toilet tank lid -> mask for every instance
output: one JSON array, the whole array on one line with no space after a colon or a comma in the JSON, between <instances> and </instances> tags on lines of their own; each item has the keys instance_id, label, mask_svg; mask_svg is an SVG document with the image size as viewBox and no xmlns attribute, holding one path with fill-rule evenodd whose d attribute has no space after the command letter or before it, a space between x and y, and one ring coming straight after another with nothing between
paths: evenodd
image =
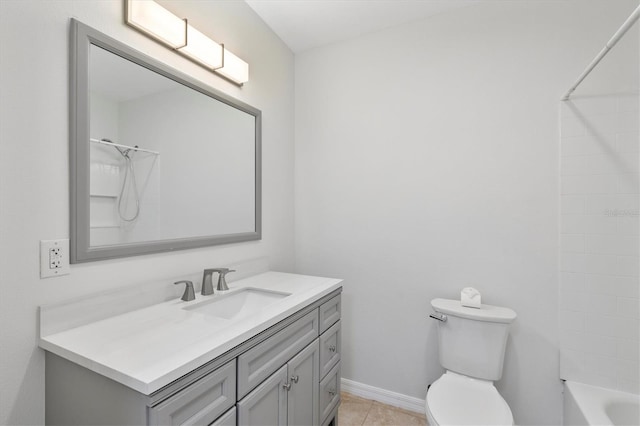
<instances>
[{"instance_id":1,"label":"toilet tank lid","mask_svg":"<svg viewBox=\"0 0 640 426\"><path fill-rule=\"evenodd\" d=\"M480 309L462 306L459 300L436 298L430 302L435 311L453 316L481 321L504 323L510 323L514 321L517 315L513 310L508 308L482 304Z\"/></svg>"}]
</instances>

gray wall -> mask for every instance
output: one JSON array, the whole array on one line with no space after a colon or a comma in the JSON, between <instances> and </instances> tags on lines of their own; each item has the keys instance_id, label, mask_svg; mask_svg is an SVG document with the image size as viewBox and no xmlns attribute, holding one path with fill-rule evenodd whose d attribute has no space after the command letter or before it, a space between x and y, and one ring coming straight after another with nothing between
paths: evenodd
<instances>
[{"instance_id":1,"label":"gray wall","mask_svg":"<svg viewBox=\"0 0 640 426\"><path fill-rule=\"evenodd\" d=\"M178 14L189 18L189 22L247 61L251 68L250 81L241 90L123 25L123 1L55 1L1 0L0 5L0 144L0 375L0 424L40 424L44 422L44 354L37 346L37 306L107 289L156 281L164 285L179 278L200 279L203 268L229 264L238 260L266 256L275 270L293 270L293 55L244 2L190 1L161 2ZM69 238L68 143L68 48L69 20L72 16L101 31L263 111L263 241L71 266L71 275L39 280L39 239Z\"/></svg>"},{"instance_id":2,"label":"gray wall","mask_svg":"<svg viewBox=\"0 0 640 426\"><path fill-rule=\"evenodd\" d=\"M426 386L442 374L437 358L437 337L434 323L427 318L434 297L458 298L461 287L474 286L482 292L484 303L512 307L518 314L507 348L505 371L498 387L513 410L516 424L559 424L561 419L561 386L558 374L558 284L559 98L639 2L635 1L506 1L482 3L349 41L315 49L296 56L296 267L299 272L344 277L343 376L351 380L417 398L425 398ZM630 57L615 68L638 70Z\"/></svg>"}]
</instances>

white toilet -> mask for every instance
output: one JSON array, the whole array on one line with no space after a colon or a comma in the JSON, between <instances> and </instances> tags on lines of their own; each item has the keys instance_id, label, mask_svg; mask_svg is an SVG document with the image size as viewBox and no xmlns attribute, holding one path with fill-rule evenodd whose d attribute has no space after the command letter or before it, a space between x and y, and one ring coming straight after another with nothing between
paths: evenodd
<instances>
[{"instance_id":1,"label":"white toilet","mask_svg":"<svg viewBox=\"0 0 640 426\"><path fill-rule=\"evenodd\" d=\"M430 426L443 425L513 425L513 416L507 403L498 392L492 382L501 378L506 344L510 325L516 318L516 313L511 309L482 304L480 309L461 306L460 300L434 299L431 304L436 313L431 317L438 319L439 359L446 372L428 388L426 400L426 415Z\"/></svg>"}]
</instances>

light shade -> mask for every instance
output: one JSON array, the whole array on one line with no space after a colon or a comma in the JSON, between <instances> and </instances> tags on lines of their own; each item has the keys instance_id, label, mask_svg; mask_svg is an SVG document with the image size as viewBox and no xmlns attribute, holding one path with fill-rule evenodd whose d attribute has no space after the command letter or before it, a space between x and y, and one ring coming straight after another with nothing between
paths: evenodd
<instances>
[{"instance_id":1,"label":"light shade","mask_svg":"<svg viewBox=\"0 0 640 426\"><path fill-rule=\"evenodd\" d=\"M214 41L188 23L186 19L181 19L152 0L126 0L125 13L126 11L125 22L129 25L187 57L206 68L219 74L240 86L249 80L249 65L218 43Z\"/></svg>"},{"instance_id":2,"label":"light shade","mask_svg":"<svg viewBox=\"0 0 640 426\"><path fill-rule=\"evenodd\" d=\"M187 44L186 33L186 22L182 19L176 16L155 2L147 0L128 0L126 10L126 22L133 27L138 29L148 34L173 48L179 48Z\"/></svg>"},{"instance_id":3,"label":"light shade","mask_svg":"<svg viewBox=\"0 0 640 426\"><path fill-rule=\"evenodd\" d=\"M225 47L224 52L224 66L214 71L239 84L243 84L249 80L249 65L241 59L229 51Z\"/></svg>"},{"instance_id":4,"label":"light shade","mask_svg":"<svg viewBox=\"0 0 640 426\"><path fill-rule=\"evenodd\" d=\"M190 25L187 26L187 38L188 42L186 46L179 49L180 52L213 70L220 68L223 64L223 46L217 43L206 36Z\"/></svg>"}]
</instances>

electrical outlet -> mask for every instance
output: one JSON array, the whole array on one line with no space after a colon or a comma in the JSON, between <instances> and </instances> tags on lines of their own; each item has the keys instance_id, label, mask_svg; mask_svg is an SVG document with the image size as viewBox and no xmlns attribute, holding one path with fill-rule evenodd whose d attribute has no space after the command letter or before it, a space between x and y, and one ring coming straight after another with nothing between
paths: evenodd
<instances>
[{"instance_id":1,"label":"electrical outlet","mask_svg":"<svg viewBox=\"0 0 640 426\"><path fill-rule=\"evenodd\" d=\"M69 240L65 239L58 240L40 240L40 277L44 278L70 274L69 259Z\"/></svg>"}]
</instances>

